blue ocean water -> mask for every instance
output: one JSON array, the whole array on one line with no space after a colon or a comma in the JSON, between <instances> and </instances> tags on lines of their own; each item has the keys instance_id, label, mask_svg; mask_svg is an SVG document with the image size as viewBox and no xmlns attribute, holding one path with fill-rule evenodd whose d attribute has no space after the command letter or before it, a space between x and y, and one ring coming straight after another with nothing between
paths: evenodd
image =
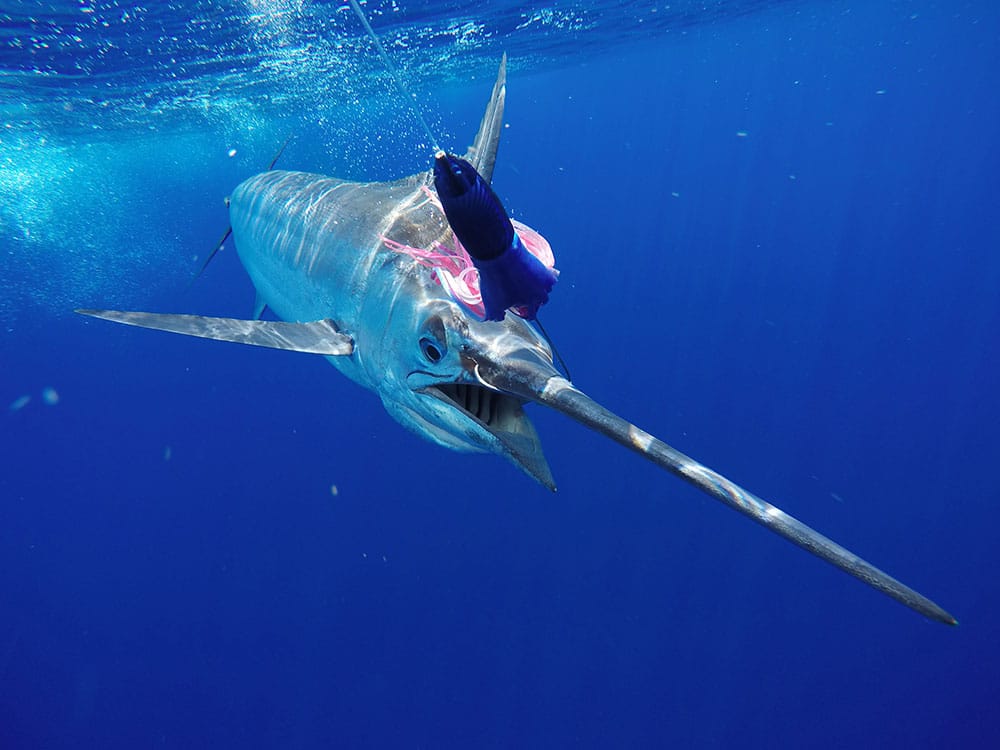
<instances>
[{"instance_id":1,"label":"blue ocean water","mask_svg":"<svg viewBox=\"0 0 1000 750\"><path fill-rule=\"evenodd\" d=\"M552 495L496 457L452 454L402 430L378 402L318 358L133 330L72 315L78 306L249 316L253 289L230 248L189 288L189 277L227 225L224 197L293 134L280 166L358 179L397 178L429 167L426 141L344 3L277 0L170 2L147 7L102 0L0 3L0 393L3 446L0 479L0 748L273 747L745 747L778 748L994 747L1000 739L998 508L1000 325L1000 7L991 1L504 3L369 2L364 6L442 143L460 151L473 138L502 50L509 53L507 122L493 184L512 213L551 240L562 276L543 315L579 386L607 406L768 499L944 605L962 622L956 629L925 620L562 416L531 409L560 491Z\"/></svg>"}]
</instances>

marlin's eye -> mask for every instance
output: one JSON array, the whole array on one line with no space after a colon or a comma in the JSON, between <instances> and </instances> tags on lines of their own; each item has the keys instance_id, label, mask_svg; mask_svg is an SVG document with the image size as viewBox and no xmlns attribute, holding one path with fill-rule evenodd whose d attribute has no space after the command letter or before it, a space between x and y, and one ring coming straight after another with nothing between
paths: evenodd
<instances>
[{"instance_id":1,"label":"marlin's eye","mask_svg":"<svg viewBox=\"0 0 1000 750\"><path fill-rule=\"evenodd\" d=\"M432 364L436 364L442 360L447 351L447 335L444 323L439 314L431 314L424 323L420 330L419 347L424 358Z\"/></svg>"},{"instance_id":2,"label":"marlin's eye","mask_svg":"<svg viewBox=\"0 0 1000 750\"><path fill-rule=\"evenodd\" d=\"M420 345L421 351L426 359L433 364L438 363L442 358L444 354L443 347L440 343L433 340L427 337L420 338Z\"/></svg>"}]
</instances>

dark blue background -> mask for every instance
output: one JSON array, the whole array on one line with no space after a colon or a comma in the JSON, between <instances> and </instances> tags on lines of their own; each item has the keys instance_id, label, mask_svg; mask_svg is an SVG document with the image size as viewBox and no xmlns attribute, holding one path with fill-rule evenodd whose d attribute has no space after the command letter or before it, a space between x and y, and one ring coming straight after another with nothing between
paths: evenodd
<instances>
[{"instance_id":1,"label":"dark blue background","mask_svg":"<svg viewBox=\"0 0 1000 750\"><path fill-rule=\"evenodd\" d=\"M409 434L321 359L123 329L69 316L70 307L110 305L245 316L253 295L233 253L225 252L193 290L182 292L187 257L211 245L226 220L217 198L266 160L285 123L269 123L234 161L209 132L150 135L142 146L123 144L76 178L82 202L64 208L88 238L104 237L105 255L77 259L94 288L30 299L25 289L45 288L45 263L24 255L4 266L9 297L25 300L0 340L2 398L34 395L26 407L0 416L0 747L994 747L1000 737L997 624L1000 307L999 13L992 2L805 3L570 60L558 70L513 69L495 186L516 217L541 230L553 243L562 277L544 317L580 387L614 410L753 490L937 600L961 620L958 629L931 623L760 529L621 449L558 416L532 409L560 490L551 495L499 459L451 454ZM382 178L424 168L411 143L393 143L383 160L345 164L305 132L289 147L282 166ZM434 93L427 102L461 144L471 139L489 88L483 81ZM128 249L160 235L184 252L146 267ZM141 185L132 194L104 194L98 173L111 185ZM59 390L60 404L46 407L37 394L47 384ZM5 257L24 251L8 226Z\"/></svg>"}]
</instances>

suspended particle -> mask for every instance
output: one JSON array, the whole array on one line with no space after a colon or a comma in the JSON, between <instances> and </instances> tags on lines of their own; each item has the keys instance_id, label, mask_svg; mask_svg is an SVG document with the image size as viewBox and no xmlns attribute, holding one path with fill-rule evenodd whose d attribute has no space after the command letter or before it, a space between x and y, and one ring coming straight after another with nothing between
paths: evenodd
<instances>
[{"instance_id":1,"label":"suspended particle","mask_svg":"<svg viewBox=\"0 0 1000 750\"><path fill-rule=\"evenodd\" d=\"M9 410L13 412L18 411L28 404L31 399L30 395L23 395L13 401L9 406Z\"/></svg>"}]
</instances>

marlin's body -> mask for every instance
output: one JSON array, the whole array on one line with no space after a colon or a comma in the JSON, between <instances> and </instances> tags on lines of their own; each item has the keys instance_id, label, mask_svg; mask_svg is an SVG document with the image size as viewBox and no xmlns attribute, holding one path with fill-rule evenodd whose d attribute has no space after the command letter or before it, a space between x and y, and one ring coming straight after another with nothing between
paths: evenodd
<instances>
[{"instance_id":1,"label":"marlin's body","mask_svg":"<svg viewBox=\"0 0 1000 750\"><path fill-rule=\"evenodd\" d=\"M256 175L237 186L230 200L230 214L237 250L262 302L283 320L304 322L329 318L357 341L384 341L403 317L406 324L433 299L448 299L443 290L409 257L386 248L380 237L389 236L407 245L422 246L445 235L448 226L428 209L428 201L419 188L428 181L414 178L386 184L355 183L306 173L274 171ZM371 390L387 394L387 405L393 404L391 379L399 353L381 345L358 348L351 357L330 357L330 361L350 379Z\"/></svg>"},{"instance_id":2,"label":"marlin's body","mask_svg":"<svg viewBox=\"0 0 1000 750\"><path fill-rule=\"evenodd\" d=\"M432 172L388 183L356 183L300 172L269 171L246 180L234 190L230 204L231 227L238 253L256 288L259 312L265 305L285 322L207 318L199 316L88 310L81 312L123 323L217 339L323 354L351 380L378 393L390 414L406 427L450 449L501 454L545 486L555 488L536 433L521 406L530 401L549 406L636 452L787 539L932 619L954 625L955 619L933 602L781 511L592 401L555 370L549 345L527 322L510 313L500 322L481 321L453 300L417 260L387 247L387 242L423 249L450 237L451 229L439 205L431 198ZM478 134L466 158L488 182L492 177L506 92L503 64Z\"/></svg>"},{"instance_id":3,"label":"marlin's body","mask_svg":"<svg viewBox=\"0 0 1000 750\"><path fill-rule=\"evenodd\" d=\"M549 487L553 483L533 429L515 402L497 401L509 409L502 415L516 418L506 425L524 438L504 450L492 434L463 419L457 431L445 411L446 426L438 419L443 409L438 396L414 391L413 380L429 386L437 377L420 371L427 367L415 333L428 319L481 331L485 339L496 338L498 324L487 324L470 317L411 257L386 248L382 236L408 246L426 247L450 233L443 214L425 192L431 182L429 173L389 183L356 183L306 173L273 171L254 176L237 187L230 200L231 223L238 253L257 290L259 300L285 321L332 320L355 341L365 341L349 357L333 356L329 360L350 379L380 395L387 410L403 425L446 447L462 451L506 453L514 449L526 470ZM519 346L529 345L540 357L552 361L545 341L520 318L510 316L498 325L512 332Z\"/></svg>"}]
</instances>

